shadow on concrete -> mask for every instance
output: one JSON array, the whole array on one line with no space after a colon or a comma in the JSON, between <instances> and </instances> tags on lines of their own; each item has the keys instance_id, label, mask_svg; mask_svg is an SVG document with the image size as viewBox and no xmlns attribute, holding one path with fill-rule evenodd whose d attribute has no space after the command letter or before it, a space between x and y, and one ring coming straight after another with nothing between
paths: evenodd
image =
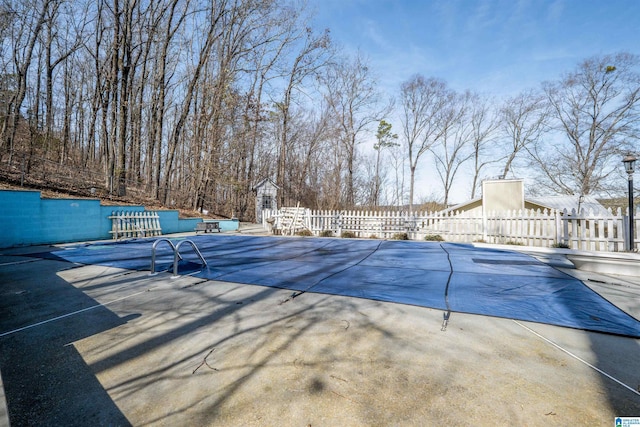
<instances>
[{"instance_id":1,"label":"shadow on concrete","mask_svg":"<svg viewBox=\"0 0 640 427\"><path fill-rule=\"evenodd\" d=\"M593 332L585 332L590 342L590 347L596 358L594 366L603 372L599 375L603 388L606 392L610 405L616 417L640 417L640 339ZM622 309L636 320L640 320L640 283L636 278L635 283L627 282L623 279L601 276L593 281L585 280L586 284L601 296ZM616 379L625 385L618 384Z\"/></svg>"},{"instance_id":2,"label":"shadow on concrete","mask_svg":"<svg viewBox=\"0 0 640 427\"><path fill-rule=\"evenodd\" d=\"M164 319L153 325L153 330L164 331L141 340L133 329L130 336L120 333L117 340L129 343L124 351L114 351L90 364L97 376L112 369L126 369L129 361L145 359L144 363L149 369L119 375L126 380L110 385L109 390L125 401L143 393L153 400L148 391L170 386L173 396L191 396L182 400L177 398L171 402L171 409L142 420L144 424L168 423L176 416L192 425L234 424L227 418L231 401L248 392L243 388L269 371L296 373L302 377L296 384L297 394L318 394L327 388L326 376L306 378L304 372L311 369L329 373L334 365L339 364L356 366L364 362L356 357L344 359L345 348L322 346L318 348L306 347L308 342L319 343L328 341L318 329L322 324L331 321L336 330L347 333L351 322L343 319L358 312L357 307L344 300L337 305L333 296L315 296L313 302L291 301L281 304L282 290L272 288L252 287L255 291L250 296L239 299L236 291L246 286L226 284L232 288L213 292L216 282L207 281L171 293L171 310L175 310L175 318ZM368 334L352 334L348 346L363 345L374 334L408 346L389 329L381 328L360 313L358 329L367 328ZM256 398L267 402L271 399L270 390L252 390L250 399ZM365 361L376 369L383 371L385 362L376 358ZM283 354L293 352L300 346L304 347L299 359L283 358ZM166 314L169 310L167 298L159 302ZM384 303L373 302L378 312L384 312ZM263 406L287 405L286 401L271 402ZM265 303L274 310L267 315L264 311ZM279 383L278 379L269 378L264 384ZM101 353L105 349L93 348L92 352ZM259 303L262 307L252 310L251 306ZM257 412L263 410L261 406L251 409Z\"/></svg>"},{"instance_id":3,"label":"shadow on concrete","mask_svg":"<svg viewBox=\"0 0 640 427\"><path fill-rule=\"evenodd\" d=\"M588 333L591 344L591 348L597 359L595 365L600 370L625 384L636 392L640 392L640 345L637 340L623 337L616 337L604 334ZM640 395L629 390L604 375L600 375L603 388L607 393L610 406L616 417L640 417Z\"/></svg>"},{"instance_id":4,"label":"shadow on concrete","mask_svg":"<svg viewBox=\"0 0 640 427\"><path fill-rule=\"evenodd\" d=\"M69 268L70 264L52 261L36 261L31 263L17 264L0 269L0 335L0 363L10 422L12 426L130 425L128 420L115 404L72 344L75 341L123 324L125 321L107 309L101 307L34 327L30 325L97 305L97 302L59 277L58 272Z\"/></svg>"}]
</instances>

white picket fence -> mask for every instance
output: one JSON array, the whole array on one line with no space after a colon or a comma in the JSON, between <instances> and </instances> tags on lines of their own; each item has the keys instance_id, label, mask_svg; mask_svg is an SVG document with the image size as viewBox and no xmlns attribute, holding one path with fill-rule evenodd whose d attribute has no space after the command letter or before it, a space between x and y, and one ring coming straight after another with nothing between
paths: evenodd
<instances>
[{"instance_id":1,"label":"white picket fence","mask_svg":"<svg viewBox=\"0 0 640 427\"><path fill-rule=\"evenodd\" d=\"M462 212L435 213L425 212L409 214L401 211L317 211L298 208L295 228L290 224L291 208L283 208L279 211L264 211L263 227L275 232L289 234L307 229L314 235L331 235L335 236L350 235L362 238L379 238L384 239L397 238L399 233L406 233L409 239L420 240L437 236L448 242L482 242L500 244L512 244L541 247L568 247L572 249L595 251L625 251L628 247L628 217L619 209L615 213L610 210L607 215L597 215L592 212L573 212L550 210L526 210L489 213L486 217ZM634 228L636 236L640 225L640 219L636 219ZM637 213L634 218L640 218Z\"/></svg>"},{"instance_id":2,"label":"white picket fence","mask_svg":"<svg viewBox=\"0 0 640 427\"><path fill-rule=\"evenodd\" d=\"M109 218L112 222L112 228L111 232L113 239L143 237L158 236L162 234L158 213L151 211L114 211Z\"/></svg>"}]
</instances>

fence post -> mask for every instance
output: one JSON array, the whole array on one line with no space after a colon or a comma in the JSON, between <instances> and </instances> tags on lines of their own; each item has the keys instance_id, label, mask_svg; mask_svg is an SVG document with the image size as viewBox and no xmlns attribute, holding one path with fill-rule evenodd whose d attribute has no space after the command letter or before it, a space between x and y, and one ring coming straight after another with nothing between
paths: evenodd
<instances>
[{"instance_id":1,"label":"fence post","mask_svg":"<svg viewBox=\"0 0 640 427\"><path fill-rule=\"evenodd\" d=\"M559 211L558 210L554 210L555 222L555 243L559 245L561 243L565 243L563 239L563 232L561 216Z\"/></svg>"},{"instance_id":2,"label":"fence post","mask_svg":"<svg viewBox=\"0 0 640 427\"><path fill-rule=\"evenodd\" d=\"M483 242L487 242L487 215L483 206L483 209L481 213L481 230L482 240Z\"/></svg>"}]
</instances>

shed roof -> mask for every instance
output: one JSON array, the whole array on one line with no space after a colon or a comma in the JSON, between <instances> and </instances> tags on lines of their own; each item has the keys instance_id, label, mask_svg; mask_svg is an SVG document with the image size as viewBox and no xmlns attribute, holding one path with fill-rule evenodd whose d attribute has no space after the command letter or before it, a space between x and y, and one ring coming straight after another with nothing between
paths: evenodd
<instances>
[{"instance_id":1,"label":"shed roof","mask_svg":"<svg viewBox=\"0 0 640 427\"><path fill-rule=\"evenodd\" d=\"M441 211L443 213L447 213L454 212L467 209L472 205L479 202L482 202L482 197L476 197L476 198L449 207Z\"/></svg>"},{"instance_id":2,"label":"shed roof","mask_svg":"<svg viewBox=\"0 0 640 427\"><path fill-rule=\"evenodd\" d=\"M263 179L253 186L253 190L255 190L267 184L271 184L273 186L278 189L280 188L274 181L269 178L264 178L266 179Z\"/></svg>"},{"instance_id":3,"label":"shed roof","mask_svg":"<svg viewBox=\"0 0 640 427\"><path fill-rule=\"evenodd\" d=\"M582 196L582 201L580 201L580 196L574 195L560 195L556 196L532 197L525 197L525 204L536 205L543 209L552 209L562 211L566 209L569 214L573 211L583 211L588 214L591 213L598 216L606 216L611 215L611 212L601 204L592 196ZM442 211L445 213L460 211L464 211L468 209L479 202L482 203L482 197L478 197L473 199L448 208Z\"/></svg>"},{"instance_id":4,"label":"shed roof","mask_svg":"<svg viewBox=\"0 0 640 427\"><path fill-rule=\"evenodd\" d=\"M562 210L566 209L569 214L573 209L577 212L582 211L600 216L612 215L611 213L592 196L564 195L557 196L551 196L527 198L526 200L553 209Z\"/></svg>"}]
</instances>

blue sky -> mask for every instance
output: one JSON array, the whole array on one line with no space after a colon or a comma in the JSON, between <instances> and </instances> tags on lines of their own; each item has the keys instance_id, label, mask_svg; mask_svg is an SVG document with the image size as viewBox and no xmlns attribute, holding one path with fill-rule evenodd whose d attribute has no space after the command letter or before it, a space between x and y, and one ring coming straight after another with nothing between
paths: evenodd
<instances>
[{"instance_id":1,"label":"blue sky","mask_svg":"<svg viewBox=\"0 0 640 427\"><path fill-rule=\"evenodd\" d=\"M444 79L456 90L470 89L499 96L512 95L529 88L538 86L542 81L557 79L564 73L570 71L582 60L597 54L613 53L624 50L640 54L640 0L370 0L308 0L317 13L313 25L318 29L330 28L333 39L348 52L360 51L368 58L381 84L395 95L399 92L399 85L415 73Z\"/></svg>"}]
</instances>

